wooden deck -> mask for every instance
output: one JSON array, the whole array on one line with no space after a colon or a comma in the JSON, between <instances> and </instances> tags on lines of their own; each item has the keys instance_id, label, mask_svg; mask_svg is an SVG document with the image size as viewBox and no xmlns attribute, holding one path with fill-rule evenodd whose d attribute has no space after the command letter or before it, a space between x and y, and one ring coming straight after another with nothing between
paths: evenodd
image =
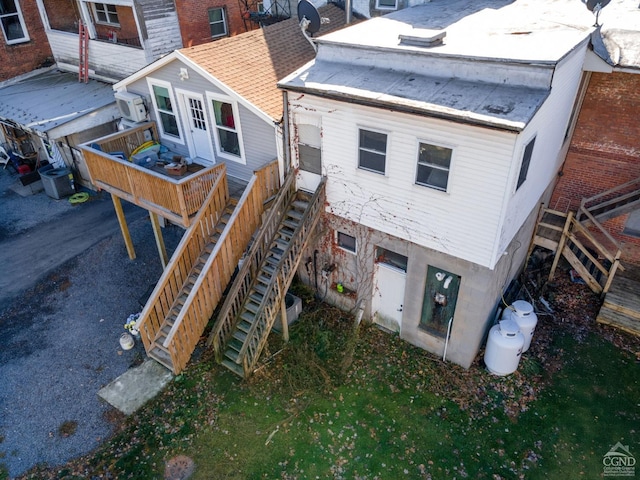
<instances>
[{"instance_id":1,"label":"wooden deck","mask_svg":"<svg viewBox=\"0 0 640 480\"><path fill-rule=\"evenodd\" d=\"M208 167L192 165L185 175L177 176L168 175L162 168L146 168L122 159L119 155L129 158L135 149L146 142L159 140L155 123L151 122L137 127L109 135L80 146L86 161L92 183L97 187L105 190L119 198L126 200L178 224L188 227L223 170L223 164Z\"/></svg>"},{"instance_id":2,"label":"wooden deck","mask_svg":"<svg viewBox=\"0 0 640 480\"><path fill-rule=\"evenodd\" d=\"M613 326L632 334L640 336L640 266L628 265L624 272L619 272L614 279L610 289L606 295L602 306L596 320L600 323Z\"/></svg>"}]
</instances>

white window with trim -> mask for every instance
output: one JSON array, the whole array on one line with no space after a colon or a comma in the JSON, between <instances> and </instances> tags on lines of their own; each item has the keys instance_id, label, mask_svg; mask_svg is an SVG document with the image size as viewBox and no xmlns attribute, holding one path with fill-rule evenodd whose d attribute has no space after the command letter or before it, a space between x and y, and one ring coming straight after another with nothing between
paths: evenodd
<instances>
[{"instance_id":1,"label":"white window with trim","mask_svg":"<svg viewBox=\"0 0 640 480\"><path fill-rule=\"evenodd\" d=\"M2 31L5 41L8 45L30 41L20 6L19 0L0 0L0 23L2 27Z\"/></svg>"},{"instance_id":2,"label":"white window with trim","mask_svg":"<svg viewBox=\"0 0 640 480\"><path fill-rule=\"evenodd\" d=\"M424 142L419 142L418 151L418 158L416 176L416 184L442 191L447 191L453 149Z\"/></svg>"},{"instance_id":3,"label":"white window with trim","mask_svg":"<svg viewBox=\"0 0 640 480\"><path fill-rule=\"evenodd\" d=\"M361 169L377 173L384 175L386 170L387 134L381 132L359 128L358 167Z\"/></svg>"},{"instance_id":4,"label":"white window with trim","mask_svg":"<svg viewBox=\"0 0 640 480\"><path fill-rule=\"evenodd\" d=\"M398 0L376 0L376 9L381 10L397 10L398 8Z\"/></svg>"},{"instance_id":5,"label":"white window with trim","mask_svg":"<svg viewBox=\"0 0 640 480\"><path fill-rule=\"evenodd\" d=\"M338 231L336 229L336 243L338 246L340 248L351 253L356 254L357 252L357 242L355 237L348 234L344 232Z\"/></svg>"},{"instance_id":6,"label":"white window with trim","mask_svg":"<svg viewBox=\"0 0 640 480\"><path fill-rule=\"evenodd\" d=\"M157 119L161 137L173 141L183 144L184 143L177 114L177 104L175 100L174 93L170 83L148 78L147 80L149 88L152 94L152 101Z\"/></svg>"},{"instance_id":7,"label":"white window with trim","mask_svg":"<svg viewBox=\"0 0 640 480\"><path fill-rule=\"evenodd\" d=\"M116 26L120 25L118 17L117 9L116 5L104 3L92 3L93 12L96 23L101 24Z\"/></svg>"},{"instance_id":8,"label":"white window with trim","mask_svg":"<svg viewBox=\"0 0 640 480\"><path fill-rule=\"evenodd\" d=\"M217 155L244 164L246 163L244 155L237 103L228 98L208 93L208 103L211 110L215 125L215 136L216 151Z\"/></svg>"},{"instance_id":9,"label":"white window with trim","mask_svg":"<svg viewBox=\"0 0 640 480\"><path fill-rule=\"evenodd\" d=\"M214 38L225 36L228 34L226 14L225 9L221 7L217 8L210 8L208 11L208 18L210 27L211 37Z\"/></svg>"}]
</instances>

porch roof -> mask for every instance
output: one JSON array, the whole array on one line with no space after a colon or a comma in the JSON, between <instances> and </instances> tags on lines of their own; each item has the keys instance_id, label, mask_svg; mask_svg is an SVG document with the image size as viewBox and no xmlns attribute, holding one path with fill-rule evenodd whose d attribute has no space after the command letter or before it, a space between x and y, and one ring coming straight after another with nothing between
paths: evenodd
<instances>
[{"instance_id":1,"label":"porch roof","mask_svg":"<svg viewBox=\"0 0 640 480\"><path fill-rule=\"evenodd\" d=\"M0 120L15 124L26 130L42 134L46 133L60 126L79 119L115 102L112 85L91 79L87 84L78 82L77 74L68 73L55 70L50 70L43 73L28 77L0 88Z\"/></svg>"}]
</instances>

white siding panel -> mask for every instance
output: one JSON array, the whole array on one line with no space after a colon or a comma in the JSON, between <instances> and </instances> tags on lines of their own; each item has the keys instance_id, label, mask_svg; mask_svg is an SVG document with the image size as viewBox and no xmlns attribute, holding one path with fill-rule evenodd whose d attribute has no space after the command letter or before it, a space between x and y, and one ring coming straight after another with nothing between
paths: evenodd
<instances>
[{"instance_id":1,"label":"white siding panel","mask_svg":"<svg viewBox=\"0 0 640 480\"><path fill-rule=\"evenodd\" d=\"M145 53L142 49L113 44L108 42L91 40L89 44L89 68L102 76L117 79L125 78L146 65ZM56 61L78 66L79 62L79 38L77 34L54 31L49 31L48 38Z\"/></svg>"},{"instance_id":2,"label":"white siding panel","mask_svg":"<svg viewBox=\"0 0 640 480\"><path fill-rule=\"evenodd\" d=\"M520 135L515 149L510 178L508 202L502 223L499 245L496 255L500 254L511 241L531 211L539 207L541 197L550 184L554 181L563 161L560 155L567 126L575 98L579 87L586 50L585 45L581 45L568 55L556 69L550 95L528 126ZM519 189L515 191L522 158L523 149L533 136L537 137L526 180Z\"/></svg>"},{"instance_id":3,"label":"white siding panel","mask_svg":"<svg viewBox=\"0 0 640 480\"><path fill-rule=\"evenodd\" d=\"M384 232L488 267L498 236L504 189L507 185L515 135L508 133L449 122L316 98L306 95L290 105L292 112L313 111L323 114L323 165L328 179L327 188L328 210L335 214ZM442 192L415 184L418 145L419 141L431 142L452 148L453 153L448 192ZM382 175L357 169L358 127L386 132L388 136L386 174Z\"/></svg>"},{"instance_id":4,"label":"white siding panel","mask_svg":"<svg viewBox=\"0 0 640 480\"><path fill-rule=\"evenodd\" d=\"M149 36L147 43L150 55L150 60L156 60L162 56L175 50L183 47L178 20L176 12L174 11L161 18L150 20L146 20L146 25Z\"/></svg>"}]
</instances>

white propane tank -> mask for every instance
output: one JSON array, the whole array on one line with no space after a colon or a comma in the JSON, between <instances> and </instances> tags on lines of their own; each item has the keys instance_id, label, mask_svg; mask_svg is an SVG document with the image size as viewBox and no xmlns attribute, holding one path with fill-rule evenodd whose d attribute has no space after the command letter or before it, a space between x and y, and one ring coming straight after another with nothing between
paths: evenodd
<instances>
[{"instance_id":1,"label":"white propane tank","mask_svg":"<svg viewBox=\"0 0 640 480\"><path fill-rule=\"evenodd\" d=\"M520 331L516 322L512 320L501 320L498 324L492 327L489 332L484 358L487 369L493 374L501 376L507 375L516 371L521 357L522 350L524 343L524 337Z\"/></svg>"},{"instance_id":2,"label":"white propane tank","mask_svg":"<svg viewBox=\"0 0 640 480\"><path fill-rule=\"evenodd\" d=\"M512 320L516 322L525 339L523 350L523 353L529 349L538 319L531 304L523 300L516 300L510 307L506 308L503 312L502 318Z\"/></svg>"}]
</instances>

